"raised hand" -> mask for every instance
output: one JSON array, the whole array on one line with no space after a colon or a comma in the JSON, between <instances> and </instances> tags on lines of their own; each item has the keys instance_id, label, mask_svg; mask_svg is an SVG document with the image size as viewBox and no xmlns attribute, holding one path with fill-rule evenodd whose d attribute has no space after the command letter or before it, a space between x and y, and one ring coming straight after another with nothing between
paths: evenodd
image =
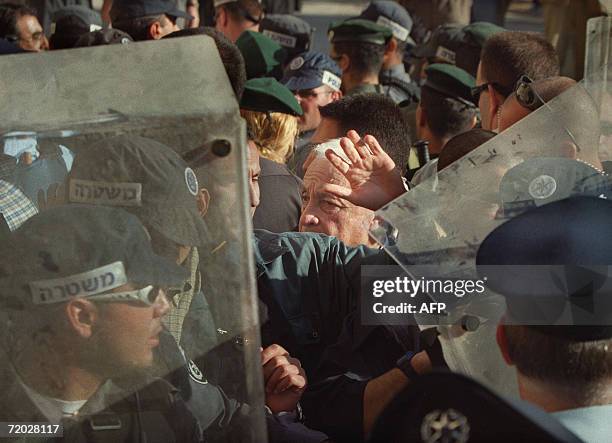
<instances>
[{"instance_id":1,"label":"raised hand","mask_svg":"<svg viewBox=\"0 0 612 443\"><path fill-rule=\"evenodd\" d=\"M347 137L341 139L341 147L352 164L349 164L331 150L326 151L326 157L334 166L340 172L346 177L350 184L350 188L343 186L332 184L327 185L325 190L356 205L373 210L378 209L405 192L404 184L401 175L394 162L382 148L374 136L367 135L362 139L356 131L351 130L347 133Z\"/></svg>"}]
</instances>

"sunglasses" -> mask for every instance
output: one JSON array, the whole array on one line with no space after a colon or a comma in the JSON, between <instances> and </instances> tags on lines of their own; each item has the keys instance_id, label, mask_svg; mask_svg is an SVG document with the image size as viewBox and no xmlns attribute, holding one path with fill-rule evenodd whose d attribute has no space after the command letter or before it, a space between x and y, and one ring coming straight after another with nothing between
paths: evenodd
<instances>
[{"instance_id":1,"label":"sunglasses","mask_svg":"<svg viewBox=\"0 0 612 443\"><path fill-rule=\"evenodd\" d=\"M515 93L518 103L525 108L534 111L541 107L544 103L539 95L532 86L533 82L527 75L523 75L518 81L515 88Z\"/></svg>"},{"instance_id":2,"label":"sunglasses","mask_svg":"<svg viewBox=\"0 0 612 443\"><path fill-rule=\"evenodd\" d=\"M147 286L138 290L121 292L100 294L87 297L90 300L100 302L139 302L147 306L154 306L158 298L163 292L160 287Z\"/></svg>"}]
</instances>

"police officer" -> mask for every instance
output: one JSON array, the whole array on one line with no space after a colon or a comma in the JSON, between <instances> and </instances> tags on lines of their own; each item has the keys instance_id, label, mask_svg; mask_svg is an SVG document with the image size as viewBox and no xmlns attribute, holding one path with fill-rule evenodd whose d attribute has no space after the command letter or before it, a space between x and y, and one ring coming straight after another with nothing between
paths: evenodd
<instances>
[{"instance_id":1,"label":"police officer","mask_svg":"<svg viewBox=\"0 0 612 443\"><path fill-rule=\"evenodd\" d=\"M393 35L389 28L385 27L364 19L350 19L331 25L328 34L332 47L330 56L338 64L342 71L342 90L345 95L349 95L371 93L384 94L384 90L379 81L379 74L383 64L385 49Z\"/></svg>"},{"instance_id":2,"label":"police officer","mask_svg":"<svg viewBox=\"0 0 612 443\"><path fill-rule=\"evenodd\" d=\"M81 35L102 29L102 20L99 13L88 7L75 5L63 8L53 14L53 33L49 40L50 49L61 49L72 48Z\"/></svg>"},{"instance_id":3,"label":"police officer","mask_svg":"<svg viewBox=\"0 0 612 443\"><path fill-rule=\"evenodd\" d=\"M413 24L412 18L402 6L393 1L374 1L361 13L360 18L366 19L387 27L392 31L393 35L388 44L385 53L382 70L380 74L380 82L384 87L386 95L390 97L397 103L408 101L412 103L417 102L419 97L419 87L412 82L410 77L406 72L403 62L404 54L408 45L415 46L414 40L410 36Z\"/></svg>"},{"instance_id":4,"label":"police officer","mask_svg":"<svg viewBox=\"0 0 612 443\"><path fill-rule=\"evenodd\" d=\"M304 113L299 119L300 137L296 144L296 153L291 162L295 171L295 165L302 165L308 153L299 150L308 143L321 121L321 116L319 108L341 98L342 72L336 63L326 54L311 51L303 53L291 60L285 71L282 83L293 92Z\"/></svg>"},{"instance_id":5,"label":"police officer","mask_svg":"<svg viewBox=\"0 0 612 443\"><path fill-rule=\"evenodd\" d=\"M215 28L222 33L233 42L236 42L243 32L250 30L250 31L259 32L259 28L264 15L264 9L260 0L213 0L215 23Z\"/></svg>"},{"instance_id":6,"label":"police officer","mask_svg":"<svg viewBox=\"0 0 612 443\"><path fill-rule=\"evenodd\" d=\"M274 40L285 48L287 52L288 59L292 59L299 54L309 50L311 48L314 29L304 20L296 16L281 14L268 14L263 19L260 26L260 32Z\"/></svg>"},{"instance_id":7,"label":"police officer","mask_svg":"<svg viewBox=\"0 0 612 443\"><path fill-rule=\"evenodd\" d=\"M276 41L261 33L248 30L241 35L236 42L236 45L240 50L245 60L247 79L265 77L272 77L278 80L282 78L283 67L287 56L286 50Z\"/></svg>"},{"instance_id":8,"label":"police officer","mask_svg":"<svg viewBox=\"0 0 612 443\"><path fill-rule=\"evenodd\" d=\"M609 280L607 268L612 261L607 234L612 216L612 202L596 197L574 197L535 208L518 216L495 229L483 242L478 250L477 261L482 276L487 276L487 286L506 298L506 317L497 328L497 340L504 362L516 368L521 397L550 413L586 442L604 442L612 432L610 417L612 413L611 379L612 315L609 300L609 292L604 289ZM537 279L533 266L537 266L545 275ZM514 272L504 272L504 266L513 266ZM553 274L565 283L549 278ZM570 317L560 318L561 313L567 313Z\"/></svg>"},{"instance_id":9,"label":"police officer","mask_svg":"<svg viewBox=\"0 0 612 443\"><path fill-rule=\"evenodd\" d=\"M416 48L413 53L414 57L421 58L423 62L421 77L425 77L424 70L428 64L437 63L443 63L455 65L464 70L474 77L476 76L482 48L488 38L505 30L498 26L484 22L477 22L464 27L457 25L442 25L435 30L427 42Z\"/></svg>"},{"instance_id":10,"label":"police officer","mask_svg":"<svg viewBox=\"0 0 612 443\"><path fill-rule=\"evenodd\" d=\"M445 144L454 136L472 129L477 123L478 115L476 106L470 93L475 84L475 79L469 74L456 66L445 64L432 64L427 67L425 71L427 78L422 90L421 99L416 111L416 131L417 139L426 141L428 145L429 156L432 160L420 168L413 178L413 184L417 184L436 173L437 167L437 159Z\"/></svg>"},{"instance_id":11,"label":"police officer","mask_svg":"<svg viewBox=\"0 0 612 443\"><path fill-rule=\"evenodd\" d=\"M194 19L190 15L178 9L174 1L170 0L156 0L144 2L140 0L114 0L110 12L113 27L127 33L136 41L156 40L160 39L164 36L179 30L177 23L177 18L183 18L187 20Z\"/></svg>"},{"instance_id":12,"label":"police officer","mask_svg":"<svg viewBox=\"0 0 612 443\"><path fill-rule=\"evenodd\" d=\"M9 359L2 359L2 420L14 422L32 421L64 424L64 438L71 441L154 442L201 442L201 428L170 385L159 379L138 377L138 383L127 381L139 372L152 366L155 347L159 345L163 317L170 307L163 288L180 284L186 277L185 271L171 261L156 255L150 246L148 234L136 217L120 209L88 206L59 206L29 219L9 240L2 243L0 288L5 322L3 335L13 338L4 344Z\"/></svg>"}]
</instances>

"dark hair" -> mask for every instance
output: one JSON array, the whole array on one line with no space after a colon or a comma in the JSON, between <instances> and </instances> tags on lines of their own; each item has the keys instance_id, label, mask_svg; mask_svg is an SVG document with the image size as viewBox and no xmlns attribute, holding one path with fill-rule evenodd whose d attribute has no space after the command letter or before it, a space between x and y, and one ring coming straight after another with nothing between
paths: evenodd
<instances>
[{"instance_id":1,"label":"dark hair","mask_svg":"<svg viewBox=\"0 0 612 443\"><path fill-rule=\"evenodd\" d=\"M18 19L24 16L36 16L37 14L36 10L27 6L13 3L0 4L0 38L4 38L10 41L18 40L19 34L17 27L17 23Z\"/></svg>"},{"instance_id":2,"label":"dark hair","mask_svg":"<svg viewBox=\"0 0 612 443\"><path fill-rule=\"evenodd\" d=\"M457 135L470 129L472 121L477 114L477 109L457 100L442 94L424 85L421 91L420 107L426 111L426 118L429 128L434 135L441 138L448 138Z\"/></svg>"},{"instance_id":3,"label":"dark hair","mask_svg":"<svg viewBox=\"0 0 612 443\"><path fill-rule=\"evenodd\" d=\"M546 334L528 326L504 325L504 329L506 337L508 354L520 373L530 378L547 383L567 399L575 404L584 406L600 404L601 400L600 396L606 391L605 387L612 378L612 339L583 342ZM578 328L581 326L552 326L549 328Z\"/></svg>"},{"instance_id":4,"label":"dark hair","mask_svg":"<svg viewBox=\"0 0 612 443\"><path fill-rule=\"evenodd\" d=\"M244 58L237 46L222 33L211 27L200 27L196 28L186 29L174 32L164 37L165 38L183 37L197 35L206 35L210 37L214 40L222 62L238 101L240 100L244 91L246 80L246 70Z\"/></svg>"},{"instance_id":5,"label":"dark hair","mask_svg":"<svg viewBox=\"0 0 612 443\"><path fill-rule=\"evenodd\" d=\"M161 22L165 17L170 20L171 19L164 14L159 15L155 15L117 21L112 23L113 28L121 30L129 35L136 41L145 41L151 39L149 31L149 27L157 21Z\"/></svg>"},{"instance_id":6,"label":"dark hair","mask_svg":"<svg viewBox=\"0 0 612 443\"><path fill-rule=\"evenodd\" d=\"M333 44L336 52L339 55L346 54L350 60L350 71L363 76L367 75L378 74L382 67L385 49L385 46L364 42L339 42Z\"/></svg>"},{"instance_id":7,"label":"dark hair","mask_svg":"<svg viewBox=\"0 0 612 443\"><path fill-rule=\"evenodd\" d=\"M495 83L494 87L505 97L509 96L522 74L528 75L534 81L559 75L559 60L555 49L541 34L532 32L508 31L491 36L484 45L481 56L482 75L487 82Z\"/></svg>"},{"instance_id":8,"label":"dark hair","mask_svg":"<svg viewBox=\"0 0 612 443\"><path fill-rule=\"evenodd\" d=\"M397 42L396 53L402 56L403 57L406 51L407 45L408 47L408 42L404 41L401 41L397 39L395 39Z\"/></svg>"},{"instance_id":9,"label":"dark hair","mask_svg":"<svg viewBox=\"0 0 612 443\"><path fill-rule=\"evenodd\" d=\"M221 5L218 7L224 9L233 21L241 22L248 20L258 24L263 18L263 6L256 0L237 0L237 1Z\"/></svg>"},{"instance_id":10,"label":"dark hair","mask_svg":"<svg viewBox=\"0 0 612 443\"><path fill-rule=\"evenodd\" d=\"M359 95L347 96L320 108L321 117L331 119L338 123L343 136L351 129L355 130L360 136L373 135L393 160L398 168L402 169L407 163L409 148L411 144L409 127L403 116L399 107L389 98L379 94L357 94Z\"/></svg>"},{"instance_id":11,"label":"dark hair","mask_svg":"<svg viewBox=\"0 0 612 443\"><path fill-rule=\"evenodd\" d=\"M440 171L486 142L497 135L494 132L478 128L475 128L462 133L450 139L443 147L438 158L437 170Z\"/></svg>"}]
</instances>

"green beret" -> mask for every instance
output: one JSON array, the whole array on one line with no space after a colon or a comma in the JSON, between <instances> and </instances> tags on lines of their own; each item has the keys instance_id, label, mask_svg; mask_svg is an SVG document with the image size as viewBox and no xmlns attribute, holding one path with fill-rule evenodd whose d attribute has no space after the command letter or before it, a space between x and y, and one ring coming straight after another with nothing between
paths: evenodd
<instances>
[{"instance_id":1,"label":"green beret","mask_svg":"<svg viewBox=\"0 0 612 443\"><path fill-rule=\"evenodd\" d=\"M475 22L463 28L463 32L465 33L467 38L471 39L474 44L481 48L488 39L492 36L499 33L506 31L506 29L491 23L485 22Z\"/></svg>"},{"instance_id":2,"label":"green beret","mask_svg":"<svg viewBox=\"0 0 612 443\"><path fill-rule=\"evenodd\" d=\"M363 19L349 19L344 21L333 23L330 27L328 33L330 43L351 42L365 42L380 45L386 45L393 35L392 31L388 28L371 21Z\"/></svg>"},{"instance_id":3,"label":"green beret","mask_svg":"<svg viewBox=\"0 0 612 443\"><path fill-rule=\"evenodd\" d=\"M260 112L275 112L299 116L303 115L303 110L290 90L273 78L257 78L246 81L245 89L240 104L241 109Z\"/></svg>"},{"instance_id":4,"label":"green beret","mask_svg":"<svg viewBox=\"0 0 612 443\"><path fill-rule=\"evenodd\" d=\"M472 96L471 90L475 85L475 81L474 77L462 69L452 65L439 63L430 65L425 69L427 79L424 85L442 94L460 101L472 107L475 107Z\"/></svg>"},{"instance_id":5,"label":"green beret","mask_svg":"<svg viewBox=\"0 0 612 443\"><path fill-rule=\"evenodd\" d=\"M237 39L236 44L245 59L247 78L267 77L271 76L277 78L282 77L282 66L286 58L286 51L281 45L262 33L250 31L246 31Z\"/></svg>"}]
</instances>

